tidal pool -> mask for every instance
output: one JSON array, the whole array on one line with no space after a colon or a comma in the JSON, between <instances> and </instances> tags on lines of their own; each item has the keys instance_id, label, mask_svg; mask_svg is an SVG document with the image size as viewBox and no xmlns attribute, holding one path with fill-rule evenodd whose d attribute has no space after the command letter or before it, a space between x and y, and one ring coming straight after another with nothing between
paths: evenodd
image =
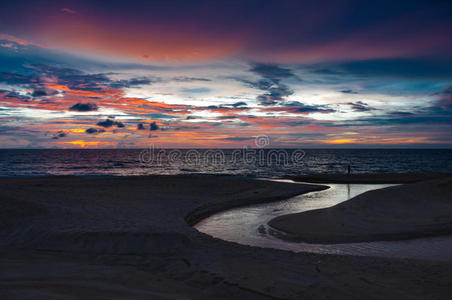
<instances>
[{"instance_id":1,"label":"tidal pool","mask_svg":"<svg viewBox=\"0 0 452 300\"><path fill-rule=\"evenodd\" d=\"M364 192L387 187L394 184L324 184L330 186L327 190L309 193L281 201L240 207L220 212L202 220L194 226L197 230L217 238L241 244L267 248L273 248L301 252L308 252L332 254L392 257L452 261L452 236L446 236L397 241L385 241L358 243L334 244L325 245L321 244L297 243L284 241L269 234L269 228L267 224L272 218L282 215L329 207L350 199Z\"/></svg>"}]
</instances>

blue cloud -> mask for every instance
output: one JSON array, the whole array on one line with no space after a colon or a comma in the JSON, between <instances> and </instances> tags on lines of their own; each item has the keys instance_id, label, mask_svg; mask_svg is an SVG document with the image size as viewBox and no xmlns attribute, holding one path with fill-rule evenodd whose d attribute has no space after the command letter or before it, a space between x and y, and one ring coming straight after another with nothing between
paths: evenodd
<instances>
[{"instance_id":1,"label":"blue cloud","mask_svg":"<svg viewBox=\"0 0 452 300\"><path fill-rule=\"evenodd\" d=\"M207 93L211 92L211 89L207 88L182 88L181 91L185 93Z\"/></svg>"}]
</instances>

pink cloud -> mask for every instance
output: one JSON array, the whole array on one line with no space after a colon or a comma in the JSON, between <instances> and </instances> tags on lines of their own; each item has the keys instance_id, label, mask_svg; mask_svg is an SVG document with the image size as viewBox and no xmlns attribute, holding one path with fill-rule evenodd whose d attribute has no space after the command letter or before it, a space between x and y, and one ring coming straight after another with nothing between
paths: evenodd
<instances>
[{"instance_id":1,"label":"pink cloud","mask_svg":"<svg viewBox=\"0 0 452 300\"><path fill-rule=\"evenodd\" d=\"M27 45L32 45L45 48L49 48L48 47L42 44L29 41L13 36L8 34L0 33L0 40L5 40L19 44L24 46ZM9 44L3 44L0 46L14 48L9 42ZM10 45L12 46L7 46Z\"/></svg>"},{"instance_id":2,"label":"pink cloud","mask_svg":"<svg viewBox=\"0 0 452 300\"><path fill-rule=\"evenodd\" d=\"M76 11L69 8L63 8L62 7L61 12L72 14L77 14L77 13Z\"/></svg>"}]
</instances>

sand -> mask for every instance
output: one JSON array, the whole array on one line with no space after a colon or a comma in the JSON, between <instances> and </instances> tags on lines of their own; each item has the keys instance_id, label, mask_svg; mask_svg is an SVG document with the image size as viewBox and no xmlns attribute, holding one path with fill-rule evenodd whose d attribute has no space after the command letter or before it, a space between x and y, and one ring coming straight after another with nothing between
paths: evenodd
<instances>
[{"instance_id":1,"label":"sand","mask_svg":"<svg viewBox=\"0 0 452 300\"><path fill-rule=\"evenodd\" d=\"M373 184L393 184L411 183L434 179L444 178L452 175L452 173L385 173L347 174L317 174L303 175L293 178L294 181L302 182L319 183L358 183L366 184L364 183Z\"/></svg>"},{"instance_id":2,"label":"sand","mask_svg":"<svg viewBox=\"0 0 452 300\"><path fill-rule=\"evenodd\" d=\"M278 235L289 240L323 244L334 243L341 243L397 240L448 234L452 234L452 177L430 180L417 183L395 186L367 192L332 207L281 216L273 219L269 222L270 226L289 235Z\"/></svg>"},{"instance_id":3,"label":"sand","mask_svg":"<svg viewBox=\"0 0 452 300\"><path fill-rule=\"evenodd\" d=\"M441 299L452 292L452 263L442 262L310 254L258 248L240 245L215 239L197 231L188 225L218 210L228 207L288 198L294 195L322 188L318 186L233 178L202 176L156 176L150 177L96 178L64 177L30 178L0 178L0 299L7 299L225 299L361 299L365 298L386 299Z\"/></svg>"}]
</instances>

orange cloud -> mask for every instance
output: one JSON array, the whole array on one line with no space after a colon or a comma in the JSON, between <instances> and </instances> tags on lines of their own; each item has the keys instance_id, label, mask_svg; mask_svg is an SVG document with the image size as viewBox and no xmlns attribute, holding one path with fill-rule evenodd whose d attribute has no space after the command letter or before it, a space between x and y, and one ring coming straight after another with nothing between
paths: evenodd
<instances>
[{"instance_id":1,"label":"orange cloud","mask_svg":"<svg viewBox=\"0 0 452 300\"><path fill-rule=\"evenodd\" d=\"M0 33L0 40L7 40L22 45L32 45L44 48L48 48L47 46L39 43L35 43L31 41L27 41L23 39L7 34Z\"/></svg>"},{"instance_id":2,"label":"orange cloud","mask_svg":"<svg viewBox=\"0 0 452 300\"><path fill-rule=\"evenodd\" d=\"M65 146L64 145L69 146L67 145L73 146L77 146L81 148L94 147L94 148L105 147L114 146L117 144L113 142L99 141L90 141L80 140L76 140L74 141L60 141L55 143Z\"/></svg>"}]
</instances>

